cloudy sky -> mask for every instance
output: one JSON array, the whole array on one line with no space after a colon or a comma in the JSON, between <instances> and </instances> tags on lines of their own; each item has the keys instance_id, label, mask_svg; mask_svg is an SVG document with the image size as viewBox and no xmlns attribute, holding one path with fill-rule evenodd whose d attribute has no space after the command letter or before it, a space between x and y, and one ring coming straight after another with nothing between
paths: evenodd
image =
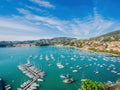
<instances>
[{"instance_id":1,"label":"cloudy sky","mask_svg":"<svg viewBox=\"0 0 120 90\"><path fill-rule=\"evenodd\" d=\"M11 40L9 41L16 40L34 40L43 38L62 37L68 37L87 38L94 37L99 35L113 31L120 29L120 11L119 13L120 7L120 1L118 0L0 0L0 41L5 40Z\"/></svg>"}]
</instances>

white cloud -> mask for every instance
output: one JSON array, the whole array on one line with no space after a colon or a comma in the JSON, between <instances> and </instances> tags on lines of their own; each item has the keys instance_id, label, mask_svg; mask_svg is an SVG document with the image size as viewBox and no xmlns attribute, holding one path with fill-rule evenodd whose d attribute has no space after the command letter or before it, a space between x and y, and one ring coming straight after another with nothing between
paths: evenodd
<instances>
[{"instance_id":1,"label":"white cloud","mask_svg":"<svg viewBox=\"0 0 120 90\"><path fill-rule=\"evenodd\" d=\"M18 41L31 40L39 40L41 38L37 36L27 36L19 35L21 36L17 35L1 35L0 33L0 39L1 37L0 41L9 41L13 40L11 41L15 40L13 41L20 40Z\"/></svg>"},{"instance_id":2,"label":"white cloud","mask_svg":"<svg viewBox=\"0 0 120 90\"><path fill-rule=\"evenodd\" d=\"M47 17L34 14L29 11L22 8L17 8L18 12L24 15L20 16L15 16L15 15L9 18L1 17L0 18L0 33L3 33L2 29L3 30L7 32L5 32L4 31L4 35L0 35L1 39L0 40L19 40L24 39L22 40L27 40L40 38L62 36L68 36L82 38L87 38L96 36L115 30L120 29L120 23L114 20L109 19L109 20L104 18L96 12L96 9L94 9L94 16L88 16L83 19L78 18L74 18L70 20L62 20L56 17L52 16L47 16ZM6 33L8 32L12 32L10 33ZM18 36L18 37L16 36L17 34ZM9 38L8 36L9 34Z\"/></svg>"},{"instance_id":3,"label":"white cloud","mask_svg":"<svg viewBox=\"0 0 120 90\"><path fill-rule=\"evenodd\" d=\"M104 33L106 33L113 30L118 30L116 29L120 28L120 23L116 22L118 21L113 20L109 20L105 19L100 15L97 12L95 8L94 9L94 16L90 16L86 17L83 19L82 20L78 18L74 18L71 20L61 20L55 17L46 17L35 15L29 12L29 13L20 12L23 14L24 14L26 19L32 21L39 23L50 28L50 29L57 30L61 31L62 32L67 35L69 34L76 37L84 38L88 37L92 37L100 35Z\"/></svg>"},{"instance_id":4,"label":"white cloud","mask_svg":"<svg viewBox=\"0 0 120 90\"><path fill-rule=\"evenodd\" d=\"M114 26L114 31L118 25L118 22L111 20L105 20L103 17L99 16L95 16L97 15L93 16L95 17L89 18L82 20L77 19L72 21L70 24L71 29L72 33L78 37L91 37L100 35L104 33L109 32L109 30L112 30Z\"/></svg>"},{"instance_id":5,"label":"white cloud","mask_svg":"<svg viewBox=\"0 0 120 90\"><path fill-rule=\"evenodd\" d=\"M59 18L51 17L45 17L36 15L31 13L27 10L20 8L17 9L19 12L20 13L24 15L24 18L28 19L27 20L36 22L39 26L39 24L42 25L47 26L51 28L56 28L54 29L64 32L66 31L61 27L59 26L63 25L61 24L67 22L65 21L57 19Z\"/></svg>"},{"instance_id":6,"label":"white cloud","mask_svg":"<svg viewBox=\"0 0 120 90\"><path fill-rule=\"evenodd\" d=\"M26 14L24 15L28 14L27 15L31 13L29 11L22 8L18 8L16 9L20 12L18 13Z\"/></svg>"},{"instance_id":7,"label":"white cloud","mask_svg":"<svg viewBox=\"0 0 120 90\"><path fill-rule=\"evenodd\" d=\"M42 6L48 8L54 8L56 7L49 2L44 0L28 0L39 5L40 6Z\"/></svg>"},{"instance_id":8,"label":"white cloud","mask_svg":"<svg viewBox=\"0 0 120 90\"><path fill-rule=\"evenodd\" d=\"M41 12L45 11L41 9L36 7L26 5L27 8L33 10L38 11L36 12Z\"/></svg>"},{"instance_id":9,"label":"white cloud","mask_svg":"<svg viewBox=\"0 0 120 90\"><path fill-rule=\"evenodd\" d=\"M37 30L40 30L38 27L33 26L29 24L28 23L20 22L19 20L15 20L16 19L2 18L0 17L0 26L1 28L10 28L10 29L22 30L22 31L30 31L30 32L33 32L33 30L36 30L37 31ZM35 32L35 31L34 32Z\"/></svg>"}]
</instances>

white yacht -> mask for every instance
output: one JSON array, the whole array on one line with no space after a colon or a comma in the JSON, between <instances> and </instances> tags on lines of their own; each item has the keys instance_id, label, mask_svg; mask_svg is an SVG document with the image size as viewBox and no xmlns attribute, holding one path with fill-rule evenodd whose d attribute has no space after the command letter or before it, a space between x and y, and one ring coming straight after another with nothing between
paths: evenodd
<instances>
[{"instance_id":1,"label":"white yacht","mask_svg":"<svg viewBox=\"0 0 120 90\"><path fill-rule=\"evenodd\" d=\"M57 67L60 68L64 68L64 67L61 63L57 63Z\"/></svg>"},{"instance_id":2,"label":"white yacht","mask_svg":"<svg viewBox=\"0 0 120 90\"><path fill-rule=\"evenodd\" d=\"M71 72L78 72L78 70L74 70Z\"/></svg>"},{"instance_id":3,"label":"white yacht","mask_svg":"<svg viewBox=\"0 0 120 90\"><path fill-rule=\"evenodd\" d=\"M71 78L63 80L64 83L71 83L75 81Z\"/></svg>"}]
</instances>

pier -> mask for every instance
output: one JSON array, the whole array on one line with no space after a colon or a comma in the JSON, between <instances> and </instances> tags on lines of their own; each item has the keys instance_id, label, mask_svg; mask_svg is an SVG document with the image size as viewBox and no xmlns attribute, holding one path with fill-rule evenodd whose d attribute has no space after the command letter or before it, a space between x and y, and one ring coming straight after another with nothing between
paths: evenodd
<instances>
[{"instance_id":1,"label":"pier","mask_svg":"<svg viewBox=\"0 0 120 90\"><path fill-rule=\"evenodd\" d=\"M23 88L23 90L26 90L32 85L40 78L38 77L37 79L37 77L34 79Z\"/></svg>"},{"instance_id":2,"label":"pier","mask_svg":"<svg viewBox=\"0 0 120 90\"><path fill-rule=\"evenodd\" d=\"M45 77L45 72L41 70L40 70L32 65L31 65L29 61L25 64L21 65L18 66L18 67L24 74L30 78L32 78L31 82L30 80L29 80L25 82L20 86L22 87L17 90L29 90L29 89L32 90L36 89L39 85L35 83L37 82L35 81L39 81L37 80L43 77L44 75ZM23 89L21 89L21 88L22 88Z\"/></svg>"}]
</instances>

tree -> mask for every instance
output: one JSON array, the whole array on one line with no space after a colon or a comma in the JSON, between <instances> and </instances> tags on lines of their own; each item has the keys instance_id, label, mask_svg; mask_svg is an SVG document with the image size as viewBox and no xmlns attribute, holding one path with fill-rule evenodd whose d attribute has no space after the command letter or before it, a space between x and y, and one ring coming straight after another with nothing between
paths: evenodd
<instances>
[{"instance_id":1,"label":"tree","mask_svg":"<svg viewBox=\"0 0 120 90\"><path fill-rule=\"evenodd\" d=\"M105 90L103 88L104 84L101 82L96 82L95 80L95 82L91 80L87 79L86 80L82 80L82 82L81 89L79 90Z\"/></svg>"}]
</instances>

